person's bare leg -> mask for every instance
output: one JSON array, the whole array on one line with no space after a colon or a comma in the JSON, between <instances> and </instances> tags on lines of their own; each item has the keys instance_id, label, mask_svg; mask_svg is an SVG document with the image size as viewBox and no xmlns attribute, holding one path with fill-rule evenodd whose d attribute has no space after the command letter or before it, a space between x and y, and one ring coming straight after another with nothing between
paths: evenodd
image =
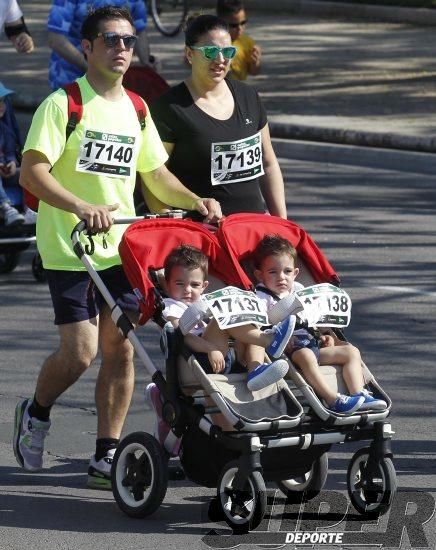
<instances>
[{"instance_id":1,"label":"person's bare leg","mask_svg":"<svg viewBox=\"0 0 436 550\"><path fill-rule=\"evenodd\" d=\"M259 366L265 363L265 350L263 347L250 344L246 346L245 355L245 359L247 370L249 373Z\"/></svg>"},{"instance_id":2,"label":"person's bare leg","mask_svg":"<svg viewBox=\"0 0 436 550\"><path fill-rule=\"evenodd\" d=\"M301 370L306 380L320 398L324 399L327 404L330 405L335 402L337 395L330 387L324 378L320 370L315 354L310 349L304 348L294 352L292 355L292 360Z\"/></svg>"},{"instance_id":3,"label":"person's bare leg","mask_svg":"<svg viewBox=\"0 0 436 550\"><path fill-rule=\"evenodd\" d=\"M39 374L36 387L35 395L39 404L45 407L52 406L58 397L77 381L80 376L91 364L96 357L98 346L98 319L94 319L68 324L63 324L58 326L60 338L59 348L45 360Z\"/></svg>"},{"instance_id":4,"label":"person's bare leg","mask_svg":"<svg viewBox=\"0 0 436 550\"><path fill-rule=\"evenodd\" d=\"M203 339L214 344L217 350L221 351L224 356L226 355L229 347L229 335L227 331L219 328L218 324L215 319L211 319L206 328L202 336Z\"/></svg>"},{"instance_id":5,"label":"person's bare leg","mask_svg":"<svg viewBox=\"0 0 436 550\"><path fill-rule=\"evenodd\" d=\"M104 306L100 313L99 340L102 357L102 361L97 380L95 392L95 398L98 418L97 427L97 439L106 438L112 438L119 439L132 397L134 385L134 370L133 359L134 351L130 341L122 336L111 319L108 307Z\"/></svg>"},{"instance_id":6,"label":"person's bare leg","mask_svg":"<svg viewBox=\"0 0 436 550\"><path fill-rule=\"evenodd\" d=\"M364 384L360 353L358 349L350 344L347 345L322 348L320 351L320 365L337 365L342 367L342 373L344 381L351 395L361 392L363 388Z\"/></svg>"}]
</instances>

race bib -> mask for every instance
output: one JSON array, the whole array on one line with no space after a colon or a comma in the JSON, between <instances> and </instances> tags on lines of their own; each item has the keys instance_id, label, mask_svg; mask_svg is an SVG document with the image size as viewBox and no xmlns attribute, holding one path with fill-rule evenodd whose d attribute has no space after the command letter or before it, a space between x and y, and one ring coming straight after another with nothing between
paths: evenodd
<instances>
[{"instance_id":1,"label":"race bib","mask_svg":"<svg viewBox=\"0 0 436 550\"><path fill-rule=\"evenodd\" d=\"M299 300L303 307L303 311L298 314L309 326L328 327L345 327L349 325L351 317L351 300L348 294L343 290L333 285L326 283L314 285L295 292L295 297Z\"/></svg>"},{"instance_id":2,"label":"race bib","mask_svg":"<svg viewBox=\"0 0 436 550\"><path fill-rule=\"evenodd\" d=\"M261 300L252 292L243 290L231 286L201 296L206 301L211 312L221 329L226 329L247 324L255 324L259 326L268 325L268 321L267 314L262 306Z\"/></svg>"},{"instance_id":3,"label":"race bib","mask_svg":"<svg viewBox=\"0 0 436 550\"><path fill-rule=\"evenodd\" d=\"M136 138L132 136L126 136L99 132L92 130L86 130L80 145L79 153L76 165L76 170L80 172L93 173L99 175L104 175L110 177L129 177L134 169L135 147Z\"/></svg>"},{"instance_id":4,"label":"race bib","mask_svg":"<svg viewBox=\"0 0 436 550\"><path fill-rule=\"evenodd\" d=\"M212 185L219 185L250 180L264 174L262 151L261 133L260 132L250 137L233 142L224 142L212 143L211 148L211 181Z\"/></svg>"}]
</instances>

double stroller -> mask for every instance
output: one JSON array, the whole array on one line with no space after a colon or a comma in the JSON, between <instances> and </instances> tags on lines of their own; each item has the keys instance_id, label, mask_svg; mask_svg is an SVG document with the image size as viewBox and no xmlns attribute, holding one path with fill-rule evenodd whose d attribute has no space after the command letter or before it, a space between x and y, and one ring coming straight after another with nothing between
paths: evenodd
<instances>
[{"instance_id":1,"label":"double stroller","mask_svg":"<svg viewBox=\"0 0 436 550\"><path fill-rule=\"evenodd\" d=\"M145 219L132 224L126 230L120 246L122 264L141 306L141 324L152 318L162 327L161 347L165 357L165 369L154 365L135 333L127 317L115 303L91 265L80 243L80 233L85 227L79 224L73 233L74 249L85 265L111 308L113 320L132 343L139 357L159 389L163 401L162 414L174 435L180 438L180 461L187 478L200 485L217 489L216 497L211 501L209 512L211 519L224 519L235 533L244 533L257 527L265 514L267 496L265 482L274 482L291 502L314 498L323 488L328 472L328 451L333 444L366 441L370 443L353 454L347 472L347 486L350 499L359 513L369 516L384 514L389 508L396 490L396 479L390 443L393 432L387 420L392 402L366 366L362 364L366 388L388 404L385 410L367 410L347 416L328 410L290 361L286 378L259 391L251 392L247 389L246 374L206 374L197 360L185 346L180 328L176 330L162 319L162 291L159 284L164 259L173 248L181 244L189 244L202 250L209 257L209 277L222 287L233 286L247 291L253 288L250 272L250 257L258 241L267 234L277 234L289 240L298 251L301 282L306 285L324 283L339 286L339 277L310 236L294 222L259 214L235 214L226 218L215 232L199 223L183 219ZM112 486L115 499L120 508L131 517L144 517L153 513L162 503L167 489L169 452L150 433L136 432L128 435L120 442L112 467ZM328 382L335 391L347 393L340 369L333 365L320 367ZM233 430L224 431L216 418L224 418ZM342 329L334 328L336 335L345 341ZM194 318L198 313L192 305L186 313L192 309Z\"/></svg>"}]
</instances>

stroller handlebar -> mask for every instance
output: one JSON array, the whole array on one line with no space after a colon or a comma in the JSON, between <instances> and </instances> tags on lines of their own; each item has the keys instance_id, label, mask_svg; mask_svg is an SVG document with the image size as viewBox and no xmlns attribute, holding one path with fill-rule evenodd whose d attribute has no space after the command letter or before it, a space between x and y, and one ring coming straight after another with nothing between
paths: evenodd
<instances>
[{"instance_id":1,"label":"stroller handlebar","mask_svg":"<svg viewBox=\"0 0 436 550\"><path fill-rule=\"evenodd\" d=\"M73 243L73 249L80 260L86 252L87 255L92 255L94 248L94 243L91 237L97 233L91 232L86 233L91 244L86 245L84 249L80 241L80 234L87 230L87 224L86 220L80 220L73 229L71 235L71 239ZM114 224L130 224L140 220L149 219L169 218L178 219L184 218L188 215L188 211L184 210L172 210L164 213L155 213L157 214L148 213L141 216L137 216L128 218L120 218L112 220Z\"/></svg>"}]
</instances>

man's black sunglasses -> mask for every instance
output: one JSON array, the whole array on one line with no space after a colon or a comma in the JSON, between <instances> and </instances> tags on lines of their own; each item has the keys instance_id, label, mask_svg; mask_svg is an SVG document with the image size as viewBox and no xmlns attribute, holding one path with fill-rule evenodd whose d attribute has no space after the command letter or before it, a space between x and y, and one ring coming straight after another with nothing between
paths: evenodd
<instances>
[{"instance_id":1,"label":"man's black sunglasses","mask_svg":"<svg viewBox=\"0 0 436 550\"><path fill-rule=\"evenodd\" d=\"M117 46L120 42L122 40L125 48L128 49L133 48L137 40L137 36L133 35L120 35L114 32L101 32L97 34L96 38L102 36L105 46L111 48Z\"/></svg>"},{"instance_id":2,"label":"man's black sunglasses","mask_svg":"<svg viewBox=\"0 0 436 550\"><path fill-rule=\"evenodd\" d=\"M229 27L234 29L245 26L247 24L248 20L243 20L243 21L236 23L228 23L228 25Z\"/></svg>"}]
</instances>

